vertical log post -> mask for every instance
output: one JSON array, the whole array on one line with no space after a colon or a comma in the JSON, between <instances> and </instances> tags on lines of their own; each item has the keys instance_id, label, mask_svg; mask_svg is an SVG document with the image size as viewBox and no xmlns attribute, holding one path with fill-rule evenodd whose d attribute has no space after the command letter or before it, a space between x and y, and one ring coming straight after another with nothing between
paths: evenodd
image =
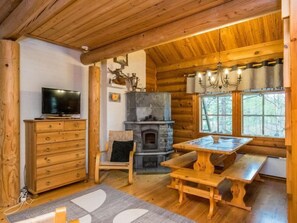
<instances>
[{"instance_id":1,"label":"vertical log post","mask_svg":"<svg viewBox=\"0 0 297 223\"><path fill-rule=\"evenodd\" d=\"M0 207L6 207L14 205L18 203L19 192L20 188L20 106L19 99L20 95L19 54L19 44L13 41L7 40L0 40Z\"/></svg>"},{"instance_id":2,"label":"vertical log post","mask_svg":"<svg viewBox=\"0 0 297 223\"><path fill-rule=\"evenodd\" d=\"M297 167L297 108L297 13L296 15L297 7L297 0L290 0L290 5L289 3L290 9L290 48L290 62L289 67L290 65L291 91L291 118L290 122L291 122L290 130L289 134L291 134L291 151L287 151L291 153L288 161L291 168L288 173L291 176L288 176L291 186L289 193L288 200L288 222L291 223L295 222L297 218L297 173L296 175Z\"/></svg>"},{"instance_id":3,"label":"vertical log post","mask_svg":"<svg viewBox=\"0 0 297 223\"><path fill-rule=\"evenodd\" d=\"M94 179L95 175L94 169L95 167L95 162L96 154L99 149L99 145L100 123L100 68L94 65L89 67L89 101L88 124L88 151L89 149L88 156L88 171L89 179Z\"/></svg>"}]
</instances>

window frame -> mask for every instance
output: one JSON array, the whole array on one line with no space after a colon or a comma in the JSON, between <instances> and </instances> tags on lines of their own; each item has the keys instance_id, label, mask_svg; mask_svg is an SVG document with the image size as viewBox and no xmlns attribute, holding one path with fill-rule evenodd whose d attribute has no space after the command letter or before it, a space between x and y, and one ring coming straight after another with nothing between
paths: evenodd
<instances>
[{"instance_id":1,"label":"window frame","mask_svg":"<svg viewBox=\"0 0 297 223\"><path fill-rule=\"evenodd\" d=\"M284 137L280 137L274 136L264 135L265 127L265 117L284 117L284 119L286 115L284 111L284 115L265 115L265 99L264 95L267 94L284 94L284 97L286 97L285 91L283 90L278 90L276 91L260 91L244 92L240 92L240 98L241 104L240 102L241 107L240 112L238 115L240 115L241 122L240 129L240 135L243 136L253 137L260 138L272 138L283 139L285 138L285 134L284 133ZM244 104L243 97L245 95L255 95L253 94L258 94L262 95L262 114L260 115L244 115L243 110L243 102ZM262 135L258 135L246 134L243 133L244 129L244 117L261 117L262 119L261 126L262 124ZM286 104L286 99L284 101ZM285 125L284 128L285 130Z\"/></svg>"},{"instance_id":2,"label":"window frame","mask_svg":"<svg viewBox=\"0 0 297 223\"><path fill-rule=\"evenodd\" d=\"M198 126L198 132L202 134L209 134L226 135L233 135L233 127L234 129L233 120L233 113L234 115L233 108L233 97L232 93L224 93L220 94L209 94L199 95L199 114L198 121L199 119ZM217 105L219 104L218 101L220 97L225 97L228 96L231 98L231 114L229 115L223 114L225 115L220 115L219 112L219 106L217 106L217 112L216 115L210 115L208 116L216 117L217 121L217 132L205 131L202 130L203 121L202 116L203 116L202 107L202 98L205 97L216 97L217 103ZM219 118L221 117L230 117L231 119L231 133L220 133L218 132L219 128Z\"/></svg>"}]
</instances>

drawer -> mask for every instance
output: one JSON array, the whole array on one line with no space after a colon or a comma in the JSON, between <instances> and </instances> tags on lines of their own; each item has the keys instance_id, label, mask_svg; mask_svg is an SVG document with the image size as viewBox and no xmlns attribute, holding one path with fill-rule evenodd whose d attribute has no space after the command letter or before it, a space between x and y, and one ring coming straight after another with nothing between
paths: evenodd
<instances>
[{"instance_id":1,"label":"drawer","mask_svg":"<svg viewBox=\"0 0 297 223\"><path fill-rule=\"evenodd\" d=\"M76 150L78 151L73 151L69 152L61 153L45 156L39 156L36 161L37 163L37 167L43 167L52 165L59 164L80 159L85 159L85 150Z\"/></svg>"},{"instance_id":2,"label":"drawer","mask_svg":"<svg viewBox=\"0 0 297 223\"><path fill-rule=\"evenodd\" d=\"M44 191L61 186L74 182L85 179L86 178L86 174L85 169L78 169L78 170L67 172L62 174L49 177L38 180L37 179L36 186L36 192L38 193Z\"/></svg>"},{"instance_id":3,"label":"drawer","mask_svg":"<svg viewBox=\"0 0 297 223\"><path fill-rule=\"evenodd\" d=\"M79 130L81 131L76 131L58 132L42 133L38 133L36 136L37 145L38 144L51 143L58 142L74 140L80 140L85 139L85 131L83 130Z\"/></svg>"},{"instance_id":4,"label":"drawer","mask_svg":"<svg viewBox=\"0 0 297 223\"><path fill-rule=\"evenodd\" d=\"M64 126L64 130L82 130L86 129L86 122L84 121L80 121L76 120L78 121L65 121Z\"/></svg>"},{"instance_id":5,"label":"drawer","mask_svg":"<svg viewBox=\"0 0 297 223\"><path fill-rule=\"evenodd\" d=\"M61 164L54 165L46 167L38 168L37 171L37 179L40 179L45 177L49 177L54 175L58 175L63 173L73 171L79 169L85 168L85 160L83 159L79 160L69 162L65 162Z\"/></svg>"},{"instance_id":6,"label":"drawer","mask_svg":"<svg viewBox=\"0 0 297 223\"><path fill-rule=\"evenodd\" d=\"M85 140L78 140L76 141L69 141L53 143L45 144L39 144L36 149L37 151L37 156L44 155L46 155L56 153L64 152L81 149L85 149L86 145L85 144Z\"/></svg>"},{"instance_id":7,"label":"drawer","mask_svg":"<svg viewBox=\"0 0 297 223\"><path fill-rule=\"evenodd\" d=\"M68 141L73 140L80 140L85 139L86 135L85 137L85 130L81 130L77 131L71 131L63 132L64 136L64 140Z\"/></svg>"},{"instance_id":8,"label":"drawer","mask_svg":"<svg viewBox=\"0 0 297 223\"><path fill-rule=\"evenodd\" d=\"M35 126L35 131L38 132L46 132L55 131L59 131L64 129L64 122L50 122L44 121L46 122L37 122Z\"/></svg>"}]
</instances>

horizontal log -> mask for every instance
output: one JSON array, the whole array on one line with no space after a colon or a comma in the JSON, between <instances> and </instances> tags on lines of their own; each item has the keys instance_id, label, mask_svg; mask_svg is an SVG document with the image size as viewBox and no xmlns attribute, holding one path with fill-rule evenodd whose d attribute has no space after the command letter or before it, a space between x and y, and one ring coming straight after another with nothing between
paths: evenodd
<instances>
[{"instance_id":1,"label":"horizontal log","mask_svg":"<svg viewBox=\"0 0 297 223\"><path fill-rule=\"evenodd\" d=\"M174 129L177 130L193 130L194 126L192 122L188 122L190 123L175 123L174 125Z\"/></svg>"},{"instance_id":2,"label":"horizontal log","mask_svg":"<svg viewBox=\"0 0 297 223\"><path fill-rule=\"evenodd\" d=\"M185 92L186 90L186 85L184 84L173 85L165 86L159 86L157 82L157 87L158 91L163 92Z\"/></svg>"},{"instance_id":3,"label":"horizontal log","mask_svg":"<svg viewBox=\"0 0 297 223\"><path fill-rule=\"evenodd\" d=\"M248 63L251 62L256 61L256 62L264 60L268 57L268 58L283 57L283 39L274 41L243 47L225 51L220 52L220 59L217 53L210 54L194 59L185 61L181 61L174 64L169 64L157 67L157 71L158 73L188 68L199 67L215 68L219 59L226 66L232 66L236 64Z\"/></svg>"},{"instance_id":4,"label":"horizontal log","mask_svg":"<svg viewBox=\"0 0 297 223\"><path fill-rule=\"evenodd\" d=\"M177 107L191 107L193 106L193 102L190 100L177 100L173 99L171 103L172 108Z\"/></svg>"},{"instance_id":5,"label":"horizontal log","mask_svg":"<svg viewBox=\"0 0 297 223\"><path fill-rule=\"evenodd\" d=\"M187 141L194 139L190 137L178 137L174 136L173 143L174 141L174 144Z\"/></svg>"},{"instance_id":6,"label":"horizontal log","mask_svg":"<svg viewBox=\"0 0 297 223\"><path fill-rule=\"evenodd\" d=\"M184 92L175 92L171 94L172 99L192 99L192 95L188 94L187 94Z\"/></svg>"},{"instance_id":7,"label":"horizontal log","mask_svg":"<svg viewBox=\"0 0 297 223\"><path fill-rule=\"evenodd\" d=\"M277 157L286 157L286 149L282 149L271 147L259 146L245 145L237 152L242 153L247 153L263 155Z\"/></svg>"},{"instance_id":8,"label":"horizontal log","mask_svg":"<svg viewBox=\"0 0 297 223\"><path fill-rule=\"evenodd\" d=\"M173 112L171 113L175 115L182 114L189 114L191 115L193 111L192 107L172 107L171 112Z\"/></svg>"},{"instance_id":9,"label":"horizontal log","mask_svg":"<svg viewBox=\"0 0 297 223\"><path fill-rule=\"evenodd\" d=\"M170 78L159 80L157 81L157 85L160 86L175 85L186 84L186 78L184 77L180 77L176 78Z\"/></svg>"},{"instance_id":10,"label":"horizontal log","mask_svg":"<svg viewBox=\"0 0 297 223\"><path fill-rule=\"evenodd\" d=\"M199 32L204 32L214 28L236 22L241 20L255 17L279 10L281 6L278 0L252 0L248 1L244 0L238 0L236 1L229 1L216 7L209 9L170 23L149 30L101 47L81 55L81 62L84 64L88 64L121 55L137 51L143 49L190 36Z\"/></svg>"},{"instance_id":11,"label":"horizontal log","mask_svg":"<svg viewBox=\"0 0 297 223\"><path fill-rule=\"evenodd\" d=\"M178 121L187 121L192 120L192 115L184 115L186 114L178 115L174 114L173 113L172 118L175 122L175 120Z\"/></svg>"},{"instance_id":12,"label":"horizontal log","mask_svg":"<svg viewBox=\"0 0 297 223\"><path fill-rule=\"evenodd\" d=\"M193 132L189 130L175 130L175 128L173 133L175 137L181 137L185 138L187 137L194 138Z\"/></svg>"}]
</instances>

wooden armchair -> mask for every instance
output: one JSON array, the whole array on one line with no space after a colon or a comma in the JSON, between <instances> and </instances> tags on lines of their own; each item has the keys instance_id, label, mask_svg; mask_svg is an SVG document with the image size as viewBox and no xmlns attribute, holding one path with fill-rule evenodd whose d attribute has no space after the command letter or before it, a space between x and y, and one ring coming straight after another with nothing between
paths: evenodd
<instances>
[{"instance_id":1,"label":"wooden armchair","mask_svg":"<svg viewBox=\"0 0 297 223\"><path fill-rule=\"evenodd\" d=\"M132 147L133 147L131 151L128 151L131 148L123 148L130 153L129 154L124 154L129 156L127 158L126 156L127 161L115 161L112 159L114 156L115 150L113 154L113 147L120 142L124 143L129 141L133 141L133 131L110 131L109 134L109 140L106 144L105 149L105 151L98 151L96 156L95 171L95 183L99 183L100 181L100 170L122 169L124 169L128 170L128 180L129 184L133 184L133 160L134 154L136 150L136 143L132 142ZM117 141L115 144L113 143Z\"/></svg>"}]
</instances>

